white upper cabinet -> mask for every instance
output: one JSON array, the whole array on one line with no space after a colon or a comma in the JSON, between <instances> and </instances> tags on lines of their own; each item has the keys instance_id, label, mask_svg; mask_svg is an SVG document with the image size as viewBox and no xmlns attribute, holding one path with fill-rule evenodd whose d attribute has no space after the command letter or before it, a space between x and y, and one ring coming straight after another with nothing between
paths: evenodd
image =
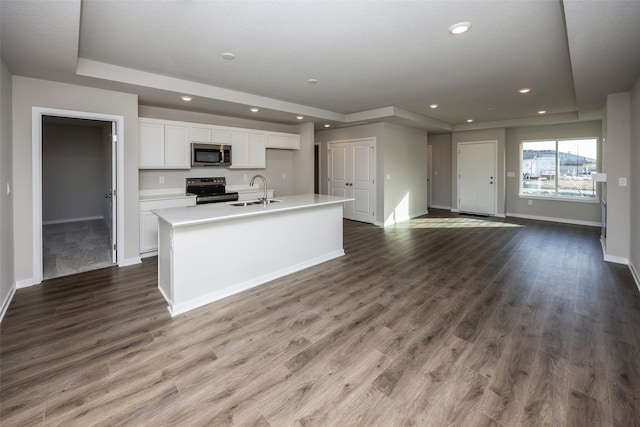
<instances>
[{"instance_id":1,"label":"white upper cabinet","mask_svg":"<svg viewBox=\"0 0 640 427\"><path fill-rule=\"evenodd\" d=\"M231 168L266 168L266 149L300 149L300 135L294 134L220 126L144 118L139 119L139 169L189 169L191 165L191 142L232 145L232 163Z\"/></svg>"},{"instance_id":2,"label":"white upper cabinet","mask_svg":"<svg viewBox=\"0 0 640 427\"><path fill-rule=\"evenodd\" d=\"M300 141L299 135L288 134L274 133L268 133L267 136L266 148L285 149L299 149Z\"/></svg>"},{"instance_id":3,"label":"white upper cabinet","mask_svg":"<svg viewBox=\"0 0 640 427\"><path fill-rule=\"evenodd\" d=\"M164 125L160 124L148 123L139 122L139 168L164 168L165 163L164 136Z\"/></svg>"},{"instance_id":4,"label":"white upper cabinet","mask_svg":"<svg viewBox=\"0 0 640 427\"><path fill-rule=\"evenodd\" d=\"M231 144L232 148L231 163L231 168L266 168L266 157L265 144L266 138L263 133L244 132L234 131L231 134Z\"/></svg>"},{"instance_id":5,"label":"white upper cabinet","mask_svg":"<svg viewBox=\"0 0 640 427\"><path fill-rule=\"evenodd\" d=\"M165 124L160 121L151 120L139 121L139 169L190 169L190 142L189 127Z\"/></svg>"},{"instance_id":6,"label":"white upper cabinet","mask_svg":"<svg viewBox=\"0 0 640 427\"><path fill-rule=\"evenodd\" d=\"M165 168L190 169L190 142L189 133L190 129L187 127L165 125Z\"/></svg>"}]
</instances>

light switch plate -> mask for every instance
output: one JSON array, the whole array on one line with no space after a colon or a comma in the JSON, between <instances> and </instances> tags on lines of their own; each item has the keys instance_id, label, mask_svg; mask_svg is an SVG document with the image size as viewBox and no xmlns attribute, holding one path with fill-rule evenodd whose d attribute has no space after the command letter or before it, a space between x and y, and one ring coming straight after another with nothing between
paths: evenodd
<instances>
[{"instance_id":1,"label":"light switch plate","mask_svg":"<svg viewBox=\"0 0 640 427\"><path fill-rule=\"evenodd\" d=\"M626 187L627 185L627 178L625 177L620 177L619 180L619 186L622 187Z\"/></svg>"}]
</instances>

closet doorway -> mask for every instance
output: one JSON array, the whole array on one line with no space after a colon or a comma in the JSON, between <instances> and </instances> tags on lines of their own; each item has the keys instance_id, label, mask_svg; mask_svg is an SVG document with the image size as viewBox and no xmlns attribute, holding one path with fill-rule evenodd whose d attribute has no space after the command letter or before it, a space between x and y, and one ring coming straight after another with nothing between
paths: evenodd
<instances>
[{"instance_id":1,"label":"closet doorway","mask_svg":"<svg viewBox=\"0 0 640 427\"><path fill-rule=\"evenodd\" d=\"M42 212L43 280L111 266L115 261L113 254L113 206L112 189L113 177L112 122L52 116L42 116Z\"/></svg>"},{"instance_id":2,"label":"closet doorway","mask_svg":"<svg viewBox=\"0 0 640 427\"><path fill-rule=\"evenodd\" d=\"M123 253L117 248L124 245L123 221L125 208L118 201L118 187L124 182L123 157L124 139L122 133L124 126L124 116L37 107L32 108L32 121L33 185L32 190L33 212L33 284L38 284L43 280L124 263Z\"/></svg>"}]
</instances>

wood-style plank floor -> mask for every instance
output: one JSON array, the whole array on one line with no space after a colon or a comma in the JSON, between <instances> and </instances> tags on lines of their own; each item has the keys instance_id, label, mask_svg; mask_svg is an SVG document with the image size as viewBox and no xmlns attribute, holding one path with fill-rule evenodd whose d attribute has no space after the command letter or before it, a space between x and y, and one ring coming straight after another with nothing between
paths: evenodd
<instances>
[{"instance_id":1,"label":"wood-style plank floor","mask_svg":"<svg viewBox=\"0 0 640 427\"><path fill-rule=\"evenodd\" d=\"M231 425L264 426L640 426L640 296L627 266L603 263L598 229L514 219L483 219L434 210L431 214L387 229L345 220L345 256L171 319L157 287L157 259L151 258L136 266L104 269L46 281L40 286L18 290L1 325L0 375L1 425L6 426L54 425L59 426L204 426ZM218 267L212 262L212 278Z\"/></svg>"}]
</instances>

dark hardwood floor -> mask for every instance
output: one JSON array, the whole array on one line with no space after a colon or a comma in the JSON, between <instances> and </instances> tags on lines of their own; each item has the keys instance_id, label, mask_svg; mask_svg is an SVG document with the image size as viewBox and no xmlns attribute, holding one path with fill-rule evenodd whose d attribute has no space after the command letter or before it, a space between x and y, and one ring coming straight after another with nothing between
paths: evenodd
<instances>
[{"instance_id":1,"label":"dark hardwood floor","mask_svg":"<svg viewBox=\"0 0 640 427\"><path fill-rule=\"evenodd\" d=\"M196 426L200 425L313 426L640 426L640 296L627 266L603 263L598 229L515 219L482 219L433 210L432 214L387 229L345 220L345 256L171 319L157 287L157 259L151 258L136 266L105 269L49 280L40 286L18 290L0 327L0 423L4 426L59 425Z\"/></svg>"}]
</instances>

